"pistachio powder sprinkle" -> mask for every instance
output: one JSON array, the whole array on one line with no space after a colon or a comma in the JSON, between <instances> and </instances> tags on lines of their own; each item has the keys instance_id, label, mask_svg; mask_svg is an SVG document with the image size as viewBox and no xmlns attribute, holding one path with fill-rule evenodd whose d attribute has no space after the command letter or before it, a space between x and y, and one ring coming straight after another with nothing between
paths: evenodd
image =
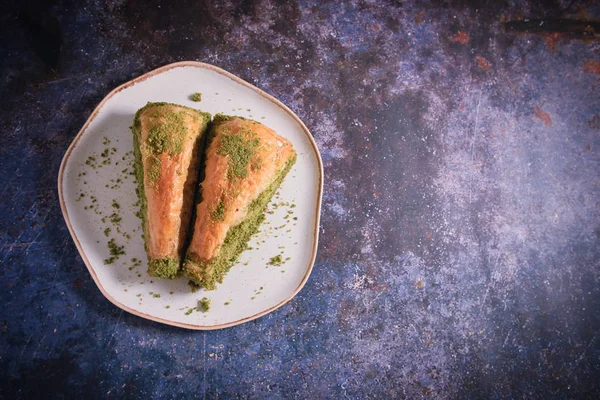
<instances>
[{"instance_id":1,"label":"pistachio powder sprinkle","mask_svg":"<svg viewBox=\"0 0 600 400\"><path fill-rule=\"evenodd\" d=\"M248 167L253 158L261 140L257 138L246 140L242 134L226 134L222 135L219 149L217 150L217 154L229 157L228 158L228 178L232 180L236 178L246 178L248 175Z\"/></svg>"},{"instance_id":2,"label":"pistachio powder sprinkle","mask_svg":"<svg viewBox=\"0 0 600 400\"><path fill-rule=\"evenodd\" d=\"M210 299L206 298L208 297L203 297L198 303L198 307L202 312L206 312L210 310Z\"/></svg>"},{"instance_id":3,"label":"pistachio powder sprinkle","mask_svg":"<svg viewBox=\"0 0 600 400\"><path fill-rule=\"evenodd\" d=\"M150 156L149 159L148 178L151 183L156 182L160 176L161 172L161 161L158 157L154 156Z\"/></svg>"},{"instance_id":4,"label":"pistachio powder sprinkle","mask_svg":"<svg viewBox=\"0 0 600 400\"><path fill-rule=\"evenodd\" d=\"M110 258L104 260L104 265L113 264L120 256L125 254L124 247L125 246L120 246L116 244L116 243L113 237L108 241L107 246L108 246L111 257L108 257Z\"/></svg>"},{"instance_id":5,"label":"pistachio powder sprinkle","mask_svg":"<svg viewBox=\"0 0 600 400\"><path fill-rule=\"evenodd\" d=\"M225 207L223 199L221 199L218 204L216 208L211 212L211 218L216 221L223 221L225 218Z\"/></svg>"},{"instance_id":6,"label":"pistachio powder sprinkle","mask_svg":"<svg viewBox=\"0 0 600 400\"><path fill-rule=\"evenodd\" d=\"M156 155L167 153L173 156L182 152L186 132L184 119L181 113L173 112L165 112L160 118L157 113L151 116L159 118L161 122L155 120L149 131L146 141L149 150Z\"/></svg>"},{"instance_id":7,"label":"pistachio powder sprinkle","mask_svg":"<svg viewBox=\"0 0 600 400\"><path fill-rule=\"evenodd\" d=\"M270 259L268 263L269 265L278 266L282 265L283 261L281 254L278 255L271 258Z\"/></svg>"}]
</instances>

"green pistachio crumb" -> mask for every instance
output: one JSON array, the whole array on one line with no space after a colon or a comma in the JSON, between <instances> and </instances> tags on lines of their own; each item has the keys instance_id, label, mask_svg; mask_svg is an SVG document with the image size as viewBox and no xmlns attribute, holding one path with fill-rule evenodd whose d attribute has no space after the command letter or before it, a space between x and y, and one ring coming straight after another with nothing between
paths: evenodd
<instances>
[{"instance_id":1,"label":"green pistachio crumb","mask_svg":"<svg viewBox=\"0 0 600 400\"><path fill-rule=\"evenodd\" d=\"M122 220L122 217L115 213L113 213L108 217L111 223L119 225Z\"/></svg>"},{"instance_id":2,"label":"green pistachio crumb","mask_svg":"<svg viewBox=\"0 0 600 400\"><path fill-rule=\"evenodd\" d=\"M179 260L175 258L163 258L159 259L154 259L149 261L148 268L148 272L150 276L168 279L173 279L177 277L179 273Z\"/></svg>"},{"instance_id":3,"label":"green pistachio crumb","mask_svg":"<svg viewBox=\"0 0 600 400\"><path fill-rule=\"evenodd\" d=\"M214 220L223 221L225 218L225 207L223 199L221 199L218 204L216 208L211 212L211 218Z\"/></svg>"},{"instance_id":4,"label":"green pistachio crumb","mask_svg":"<svg viewBox=\"0 0 600 400\"><path fill-rule=\"evenodd\" d=\"M273 257L269 260L268 264L274 266L279 266L281 265L283 261L281 255L281 254L278 255Z\"/></svg>"},{"instance_id":5,"label":"green pistachio crumb","mask_svg":"<svg viewBox=\"0 0 600 400\"><path fill-rule=\"evenodd\" d=\"M161 117L156 114L156 118L153 118L152 124L149 130L148 136L146 140L146 144L149 150L156 155L167 153L172 156L181 153L186 134L186 127L182 113L172 111L168 111L163 113Z\"/></svg>"},{"instance_id":6,"label":"green pistachio crumb","mask_svg":"<svg viewBox=\"0 0 600 400\"><path fill-rule=\"evenodd\" d=\"M104 260L104 265L113 264L120 256L125 254L124 247L125 246L120 246L116 244L116 243L113 237L108 241L107 245L109 249L110 255L110 257Z\"/></svg>"},{"instance_id":7,"label":"green pistachio crumb","mask_svg":"<svg viewBox=\"0 0 600 400\"><path fill-rule=\"evenodd\" d=\"M198 303L198 307L202 312L206 312L210 310L210 299L203 297Z\"/></svg>"},{"instance_id":8,"label":"green pistachio crumb","mask_svg":"<svg viewBox=\"0 0 600 400\"><path fill-rule=\"evenodd\" d=\"M217 151L217 154L229 157L228 158L228 178L232 180L236 178L246 178L248 175L248 167L250 164L261 141L257 138L246 140L242 134L224 134L221 138L220 146Z\"/></svg>"},{"instance_id":9,"label":"green pistachio crumb","mask_svg":"<svg viewBox=\"0 0 600 400\"><path fill-rule=\"evenodd\" d=\"M151 183L153 183L157 181L161 174L161 161L158 157L152 156L149 157L149 158L148 179Z\"/></svg>"}]
</instances>

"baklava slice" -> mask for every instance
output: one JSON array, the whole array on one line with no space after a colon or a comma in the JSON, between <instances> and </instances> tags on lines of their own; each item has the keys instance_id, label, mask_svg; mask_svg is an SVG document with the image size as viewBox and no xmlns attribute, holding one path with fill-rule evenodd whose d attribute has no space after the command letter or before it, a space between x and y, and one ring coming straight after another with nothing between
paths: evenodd
<instances>
[{"instance_id":1,"label":"baklava slice","mask_svg":"<svg viewBox=\"0 0 600 400\"><path fill-rule=\"evenodd\" d=\"M167 103L149 103L136 113L132 128L134 140L135 170L145 246L148 257L148 273L152 276L162 278L176 278L179 273L193 208L204 134L210 119L210 114L179 105Z\"/></svg>"},{"instance_id":2,"label":"baklava slice","mask_svg":"<svg viewBox=\"0 0 600 400\"><path fill-rule=\"evenodd\" d=\"M224 276L247 245L250 238L257 230L264 218L265 208L296 160L296 153L291 143L271 129L257 122L239 117L216 115L209 134L205 157L204 178L199 187L199 202L196 207L196 217L193 228L193 233L184 264L184 274L197 284L209 290L215 289L217 282L221 283Z\"/></svg>"}]
</instances>

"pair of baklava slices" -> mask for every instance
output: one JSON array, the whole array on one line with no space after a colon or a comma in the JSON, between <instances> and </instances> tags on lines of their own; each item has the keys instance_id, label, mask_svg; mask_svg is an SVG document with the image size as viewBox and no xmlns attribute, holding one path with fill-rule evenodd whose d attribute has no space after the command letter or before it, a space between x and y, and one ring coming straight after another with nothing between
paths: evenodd
<instances>
[{"instance_id":1,"label":"pair of baklava slices","mask_svg":"<svg viewBox=\"0 0 600 400\"><path fill-rule=\"evenodd\" d=\"M135 169L145 245L149 261L149 275L162 278L175 278L183 273L197 284L209 290L222 280L263 220L266 206L296 160L296 154L290 142L269 128L255 121L235 116L216 115L212 121L210 114L194 109L170 103L149 103L136 113L132 129L134 136Z\"/></svg>"}]
</instances>

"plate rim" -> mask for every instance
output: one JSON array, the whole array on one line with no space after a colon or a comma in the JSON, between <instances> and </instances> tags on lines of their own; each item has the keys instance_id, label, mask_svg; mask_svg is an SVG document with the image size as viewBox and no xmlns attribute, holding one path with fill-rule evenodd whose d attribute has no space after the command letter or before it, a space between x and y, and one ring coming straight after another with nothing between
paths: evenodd
<instances>
[{"instance_id":1,"label":"plate rim","mask_svg":"<svg viewBox=\"0 0 600 400\"><path fill-rule=\"evenodd\" d=\"M295 113L279 100L266 92L231 73L217 66L197 61L181 61L162 66L124 83L109 92L95 108L67 149L61 162L58 177L58 191L60 207L66 224L79 253L96 285L104 297L113 304L121 309L137 316L164 324L192 330L215 330L235 326L261 317L283 306L296 296L306 283L313 269L317 253L318 245L324 174L322 159L316 143L311 133L303 122ZM314 243L308 267L301 281L289 296L277 304L256 314L227 323L205 326L168 320L138 311L121 303L111 296L103 287L83 249L71 223L63 195L64 170L72 152L84 133L108 100L121 91L154 76L179 67L192 67L210 70L229 78L242 85L254 91L290 115L300 126L307 137L317 157L319 174L319 181L317 187L317 198L315 224L313 231Z\"/></svg>"}]
</instances>

